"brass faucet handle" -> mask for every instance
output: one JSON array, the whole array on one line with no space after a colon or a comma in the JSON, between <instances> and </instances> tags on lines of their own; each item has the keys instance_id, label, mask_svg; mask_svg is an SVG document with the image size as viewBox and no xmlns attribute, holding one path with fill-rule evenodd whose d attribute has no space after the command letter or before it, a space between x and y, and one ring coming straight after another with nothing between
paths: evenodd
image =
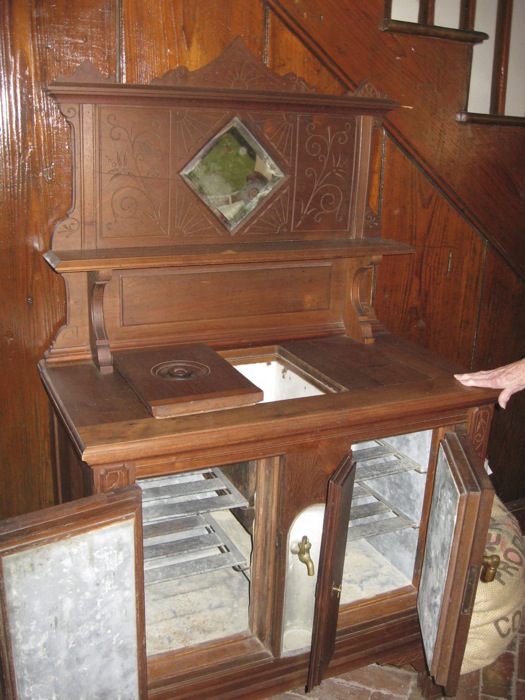
<instances>
[{"instance_id":1,"label":"brass faucet handle","mask_svg":"<svg viewBox=\"0 0 525 700\"><path fill-rule=\"evenodd\" d=\"M501 560L498 555L488 555L483 557L482 567L480 579L484 582L492 582L496 575L497 570Z\"/></svg>"},{"instance_id":2,"label":"brass faucet handle","mask_svg":"<svg viewBox=\"0 0 525 700\"><path fill-rule=\"evenodd\" d=\"M310 550L312 545L309 541L306 535L301 538L302 539L298 546L298 556L299 560L307 566L308 576L314 576L314 565L312 560L310 556Z\"/></svg>"}]
</instances>

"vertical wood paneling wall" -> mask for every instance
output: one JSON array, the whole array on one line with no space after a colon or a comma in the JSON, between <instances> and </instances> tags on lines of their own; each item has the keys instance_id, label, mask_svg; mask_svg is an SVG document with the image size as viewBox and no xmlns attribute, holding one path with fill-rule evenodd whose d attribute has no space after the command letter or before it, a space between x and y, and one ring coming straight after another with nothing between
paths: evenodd
<instances>
[{"instance_id":1,"label":"vertical wood paneling wall","mask_svg":"<svg viewBox=\"0 0 525 700\"><path fill-rule=\"evenodd\" d=\"M438 105L442 96L460 88L467 79L465 60L451 71L445 48L426 57L420 39L417 56L410 55L406 73L389 76L389 57L382 54L381 1L336 0L159 0L151 3L140 0L7 0L0 4L1 147L0 288L0 475L1 481L0 518L49 506L53 501L48 403L35 366L65 318L65 292L60 278L43 263L42 253L49 247L53 226L71 208L71 164L68 127L44 88L57 74L69 75L87 58L103 73L126 82L144 82L182 64L194 69L211 61L239 34L252 51L279 73L296 72L321 92L339 93L369 77L390 97L403 102L409 86L432 83ZM413 243L418 251L412 260L384 261L377 276L376 309L389 329L467 365L488 366L512 360L525 353L524 282L427 176L405 144L417 144L426 112L414 104L414 110L403 111L385 141L385 167L381 183L384 236ZM494 481L505 499L520 497L518 474L525 455L522 396L496 419L490 450L498 471ZM519 194L513 191L515 161L509 163L509 174L498 160L498 183L493 195L503 204ZM441 159L447 157L450 110L442 110L443 128L434 145ZM504 242L511 236L513 209L506 206L501 232ZM331 35L328 49L316 50ZM498 150L497 133L490 148ZM432 158L432 148L421 157ZM500 235L494 220L494 236Z\"/></svg>"}]
</instances>

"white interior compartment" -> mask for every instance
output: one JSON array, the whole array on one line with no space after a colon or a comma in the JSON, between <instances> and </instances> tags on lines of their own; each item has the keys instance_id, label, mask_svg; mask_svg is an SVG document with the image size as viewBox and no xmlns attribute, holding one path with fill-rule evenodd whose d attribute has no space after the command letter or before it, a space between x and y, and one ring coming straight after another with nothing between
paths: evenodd
<instances>
[{"instance_id":1,"label":"white interior compartment","mask_svg":"<svg viewBox=\"0 0 525 700\"><path fill-rule=\"evenodd\" d=\"M317 504L306 509L298 515L289 531L287 546L287 562L283 624L282 650L284 654L301 649L310 648L314 611L314 604L325 507L321 504ZM297 553L299 543L305 534L311 544L310 555L314 569L314 576L309 576L306 564L300 561Z\"/></svg>"},{"instance_id":2,"label":"white interior compartment","mask_svg":"<svg viewBox=\"0 0 525 700\"><path fill-rule=\"evenodd\" d=\"M430 430L386 439L380 439L354 445L352 451L357 463L342 583L341 605L350 605L412 584L432 435ZM295 653L310 647L314 611L316 582L324 515L324 505L315 505L302 512L295 520L289 533L287 552L287 571L283 625L283 653ZM304 534L312 544L310 555L315 565L315 576L308 576L305 564L300 562L294 550Z\"/></svg>"},{"instance_id":3,"label":"white interior compartment","mask_svg":"<svg viewBox=\"0 0 525 700\"><path fill-rule=\"evenodd\" d=\"M251 536L228 508L243 507L247 501L219 468L178 475L140 480L143 491L144 555L145 583L146 642L148 656L184 648L237 634L248 634L250 594L249 568L252 550Z\"/></svg>"},{"instance_id":4,"label":"white interior compartment","mask_svg":"<svg viewBox=\"0 0 525 700\"><path fill-rule=\"evenodd\" d=\"M145 586L146 638L147 654L152 655L191 646L236 634L249 633L249 580L242 572L229 567L206 573L197 574L179 579L150 583ZM238 543L246 543L246 533L230 512L222 513L221 523L226 516L229 520L229 535L236 529L239 535Z\"/></svg>"},{"instance_id":5,"label":"white interior compartment","mask_svg":"<svg viewBox=\"0 0 525 700\"><path fill-rule=\"evenodd\" d=\"M356 444L351 448L357 464L341 599L341 604L347 604L393 590L412 583L432 437L432 430L428 430Z\"/></svg>"},{"instance_id":6,"label":"white interior compartment","mask_svg":"<svg viewBox=\"0 0 525 700\"><path fill-rule=\"evenodd\" d=\"M236 369L254 384L264 391L263 403L310 396L320 395L331 392L329 388L308 379L292 369L277 358L267 361L250 363L234 364Z\"/></svg>"}]
</instances>

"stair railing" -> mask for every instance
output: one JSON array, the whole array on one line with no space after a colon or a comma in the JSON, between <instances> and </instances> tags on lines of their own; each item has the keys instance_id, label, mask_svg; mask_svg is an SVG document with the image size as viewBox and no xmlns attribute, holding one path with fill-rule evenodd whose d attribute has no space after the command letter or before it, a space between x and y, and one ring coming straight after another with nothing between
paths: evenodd
<instances>
[{"instance_id":1,"label":"stair railing","mask_svg":"<svg viewBox=\"0 0 525 700\"><path fill-rule=\"evenodd\" d=\"M476 0L457 0L457 15L453 19L455 26L444 26L436 24L436 0L419 0L418 6L413 3L407 3L402 0L385 0L385 19L382 26L383 30L468 42L474 46L490 38L488 33L476 29ZM497 0L497 8L495 24L493 29L494 45L492 60L492 78L490 84L490 94L486 112L472 112L467 109L457 114L457 119L462 122L493 123L525 126L525 116L510 116L505 114L507 101L507 91L509 87L509 64L511 60L511 39L514 16L514 0ZM473 92L475 77L474 71L471 80L470 92ZM522 15L517 21L524 21Z\"/></svg>"}]
</instances>

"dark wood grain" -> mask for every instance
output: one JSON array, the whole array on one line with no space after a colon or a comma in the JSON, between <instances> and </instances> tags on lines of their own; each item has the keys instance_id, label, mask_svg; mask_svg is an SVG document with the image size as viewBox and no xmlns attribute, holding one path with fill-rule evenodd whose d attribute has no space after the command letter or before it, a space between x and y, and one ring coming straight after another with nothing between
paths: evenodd
<instances>
[{"instance_id":1,"label":"dark wood grain","mask_svg":"<svg viewBox=\"0 0 525 700\"><path fill-rule=\"evenodd\" d=\"M36 367L39 358L65 317L64 290L62 282L43 263L40 253L49 246L53 223L65 214L71 203L71 161L68 149L69 131L45 90L46 84L62 71L68 71L89 54L95 64L104 72L115 63L114 6L104 2L82 2L73 4L61 1L57 2L1 3L2 47L0 54L0 67L8 108L1 113L3 153L1 171L3 211L1 219L2 263L1 285L2 311L1 356L2 362L1 389L0 454L2 479L6 485L0 498L0 511L6 516L37 509L53 502L49 437L49 413L47 399L38 381Z\"/></svg>"},{"instance_id":2,"label":"dark wood grain","mask_svg":"<svg viewBox=\"0 0 525 700\"><path fill-rule=\"evenodd\" d=\"M258 402L263 399L263 391L234 369L232 365L206 345L193 343L152 350L138 350L115 354L116 368L155 417L170 417L175 415L214 410Z\"/></svg>"},{"instance_id":3,"label":"dark wood grain","mask_svg":"<svg viewBox=\"0 0 525 700\"><path fill-rule=\"evenodd\" d=\"M476 337L477 304L481 291L485 251L483 242L458 213L436 190L422 172L413 165L403 152L388 139L386 155L383 200L384 229L388 237L411 244L417 252L401 264L385 259L378 269L375 300L378 316L391 332L402 335L432 349L439 354L469 366Z\"/></svg>"}]
</instances>

